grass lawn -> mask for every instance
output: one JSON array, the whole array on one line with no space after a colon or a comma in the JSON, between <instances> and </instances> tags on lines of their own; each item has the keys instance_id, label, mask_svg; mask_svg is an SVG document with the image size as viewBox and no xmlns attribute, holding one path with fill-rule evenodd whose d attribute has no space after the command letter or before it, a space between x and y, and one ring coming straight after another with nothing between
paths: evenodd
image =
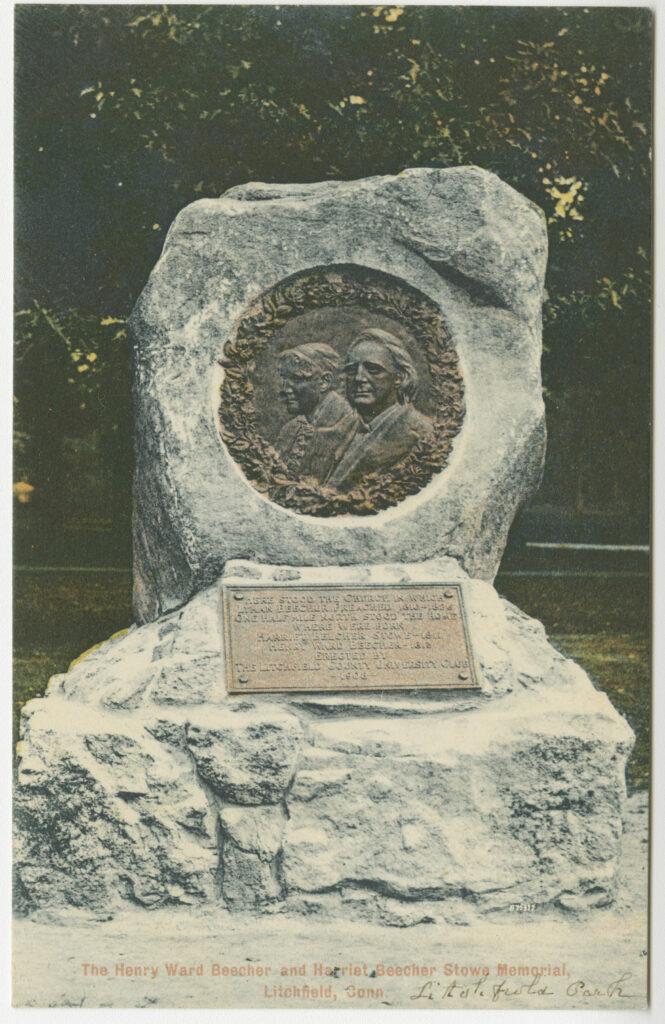
<instances>
[{"instance_id":1,"label":"grass lawn","mask_svg":"<svg viewBox=\"0 0 665 1024\"><path fill-rule=\"evenodd\" d=\"M648 788L650 768L650 655L648 638L629 634L567 634L551 636L551 640L561 652L577 661L588 673L598 688L605 691L616 708L626 717L636 734L636 744L628 765L627 778L630 791Z\"/></svg>"},{"instance_id":2,"label":"grass lawn","mask_svg":"<svg viewBox=\"0 0 665 1024\"><path fill-rule=\"evenodd\" d=\"M14 584L14 741L18 736L18 717L23 704L34 697L41 696L51 675L66 671L71 661L88 648L130 624L132 620L131 603L131 574L101 571L95 572L20 571L16 573Z\"/></svg>"},{"instance_id":3,"label":"grass lawn","mask_svg":"<svg viewBox=\"0 0 665 1024\"><path fill-rule=\"evenodd\" d=\"M627 770L630 790L646 788L649 780L650 698L649 591L644 577L553 577L499 576L496 587L502 595L545 624L554 646L580 663L633 727L638 738ZM43 693L50 676L67 670L69 663L83 651L131 623L131 574L101 570L61 572L20 571L15 575L14 612L14 738L17 739L18 717L23 703Z\"/></svg>"}]
</instances>

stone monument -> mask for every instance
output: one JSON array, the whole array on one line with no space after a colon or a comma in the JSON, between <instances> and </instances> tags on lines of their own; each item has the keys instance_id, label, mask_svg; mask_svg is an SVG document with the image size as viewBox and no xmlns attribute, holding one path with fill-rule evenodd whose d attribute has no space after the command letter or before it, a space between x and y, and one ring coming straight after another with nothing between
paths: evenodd
<instances>
[{"instance_id":1,"label":"stone monument","mask_svg":"<svg viewBox=\"0 0 665 1024\"><path fill-rule=\"evenodd\" d=\"M469 168L410 170L396 176L298 186L250 184L189 206L178 216L132 317L136 434L134 599L137 625L84 656L24 708L16 803L18 900L26 911L77 907L113 913L124 906L215 905L261 913L342 915L402 926L429 920L460 922L522 901L574 911L611 902L615 891L631 729L580 668L549 645L543 626L500 598L492 585L514 514L540 480L545 442L540 373L542 289L546 258L545 219L536 207L486 170Z\"/></svg>"}]
</instances>

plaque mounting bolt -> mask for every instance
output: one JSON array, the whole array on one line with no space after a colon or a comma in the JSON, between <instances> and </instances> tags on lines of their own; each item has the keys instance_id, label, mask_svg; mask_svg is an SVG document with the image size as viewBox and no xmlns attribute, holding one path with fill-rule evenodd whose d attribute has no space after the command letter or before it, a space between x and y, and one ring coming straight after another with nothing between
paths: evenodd
<instances>
[{"instance_id":1,"label":"plaque mounting bolt","mask_svg":"<svg viewBox=\"0 0 665 1024\"><path fill-rule=\"evenodd\" d=\"M238 677L238 682L241 684L245 684L249 682L249 678L245 675L243 675Z\"/></svg>"},{"instance_id":2,"label":"plaque mounting bolt","mask_svg":"<svg viewBox=\"0 0 665 1024\"><path fill-rule=\"evenodd\" d=\"M236 592L234 594L234 599L238 601L240 601L244 599L244 595L242 593Z\"/></svg>"},{"instance_id":3,"label":"plaque mounting bolt","mask_svg":"<svg viewBox=\"0 0 665 1024\"><path fill-rule=\"evenodd\" d=\"M468 680L469 678L469 672L464 670L459 672L459 674L458 678L461 680Z\"/></svg>"},{"instance_id":4,"label":"plaque mounting bolt","mask_svg":"<svg viewBox=\"0 0 665 1024\"><path fill-rule=\"evenodd\" d=\"M448 598L452 598L454 596L453 591L449 590L445 590L444 593L444 597Z\"/></svg>"}]
</instances>

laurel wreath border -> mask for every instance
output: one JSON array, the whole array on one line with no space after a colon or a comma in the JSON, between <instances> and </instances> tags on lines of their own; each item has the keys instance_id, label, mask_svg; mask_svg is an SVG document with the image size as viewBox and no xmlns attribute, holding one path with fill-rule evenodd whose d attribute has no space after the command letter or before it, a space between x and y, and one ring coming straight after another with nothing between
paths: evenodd
<instances>
[{"instance_id":1,"label":"laurel wreath border","mask_svg":"<svg viewBox=\"0 0 665 1024\"><path fill-rule=\"evenodd\" d=\"M456 353L436 304L403 282L384 273L353 266L337 266L303 272L285 280L263 294L240 321L234 336L226 342L220 362L225 371L220 393L219 419L221 436L227 448L253 486L268 499L284 507L304 514L325 517L347 514L372 515L421 490L447 463L454 439L461 428L465 411L463 382ZM311 480L293 480L275 447L260 433L256 421L253 376L258 356L267 348L275 332L292 318L314 309L347 307L360 306L367 311L388 316L404 324L421 347L430 370L430 392L435 404L433 440L422 442L388 472L368 474L357 487L345 494Z\"/></svg>"}]
</instances>

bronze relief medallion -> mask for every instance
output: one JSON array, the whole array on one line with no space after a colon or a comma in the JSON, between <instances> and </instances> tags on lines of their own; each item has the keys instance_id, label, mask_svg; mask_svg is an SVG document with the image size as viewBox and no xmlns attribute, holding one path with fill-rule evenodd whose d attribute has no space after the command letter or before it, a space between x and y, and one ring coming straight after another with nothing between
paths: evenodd
<instances>
[{"instance_id":1,"label":"bronze relief medallion","mask_svg":"<svg viewBox=\"0 0 665 1024\"><path fill-rule=\"evenodd\" d=\"M438 307L423 294L390 275L355 266L337 266L308 271L286 279L260 297L242 317L220 360L224 369L219 416L221 436L227 448L254 487L275 503L311 515L374 514L419 491L445 466L464 415L463 385L456 354Z\"/></svg>"}]
</instances>

